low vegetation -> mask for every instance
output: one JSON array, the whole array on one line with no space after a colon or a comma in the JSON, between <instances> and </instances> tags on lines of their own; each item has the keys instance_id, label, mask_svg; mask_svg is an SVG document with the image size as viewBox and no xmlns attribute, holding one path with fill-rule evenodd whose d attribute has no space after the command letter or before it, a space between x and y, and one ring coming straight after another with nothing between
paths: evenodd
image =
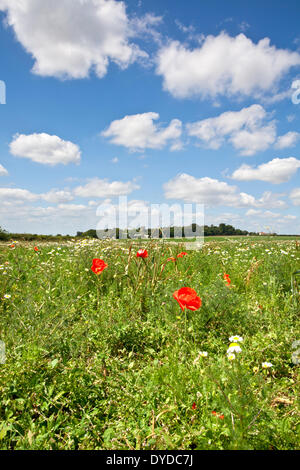
<instances>
[{"instance_id":1,"label":"low vegetation","mask_svg":"<svg viewBox=\"0 0 300 470\"><path fill-rule=\"evenodd\" d=\"M297 373L299 360L299 276L295 272L299 269L300 255L299 242L294 239L282 240L243 237L208 241L201 250L186 250L184 244L159 241L144 242L84 240L70 241L63 244L43 243L2 242L0 249L0 338L2 346L2 360L0 366L0 449L277 449L299 449L299 418ZM193 299L181 296L183 286L194 290Z\"/></svg>"}]
</instances>

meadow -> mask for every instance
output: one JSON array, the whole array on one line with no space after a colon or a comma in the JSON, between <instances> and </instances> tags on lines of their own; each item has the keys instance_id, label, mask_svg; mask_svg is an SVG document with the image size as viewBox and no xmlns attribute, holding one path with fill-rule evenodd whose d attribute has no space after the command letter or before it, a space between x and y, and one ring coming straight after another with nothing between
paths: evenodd
<instances>
[{"instance_id":1,"label":"meadow","mask_svg":"<svg viewBox=\"0 0 300 470\"><path fill-rule=\"evenodd\" d=\"M0 449L97 449L140 450L263 449L270 450L299 449L300 424L298 371L300 358L299 310L299 275L293 273L300 269L300 245L296 238L225 237L208 239L201 250L186 251L184 243L162 241L102 241L94 239L68 242L61 244L6 242L0 246L0 339L5 345L6 358L0 366ZM189 302L177 292L184 287L192 288L197 296ZM93 258L105 261L98 274L92 270Z\"/></svg>"}]
</instances>

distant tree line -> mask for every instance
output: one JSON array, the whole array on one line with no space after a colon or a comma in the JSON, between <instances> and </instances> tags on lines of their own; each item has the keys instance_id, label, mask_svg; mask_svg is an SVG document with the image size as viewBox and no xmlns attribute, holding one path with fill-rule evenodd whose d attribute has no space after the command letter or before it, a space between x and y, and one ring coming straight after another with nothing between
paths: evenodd
<instances>
[{"instance_id":1,"label":"distant tree line","mask_svg":"<svg viewBox=\"0 0 300 470\"><path fill-rule=\"evenodd\" d=\"M59 234L55 235L43 235L39 234L21 233L10 233L0 227L0 241L12 240L21 241L55 241L59 242L59 241L72 239L73 237L69 235L63 235Z\"/></svg>"},{"instance_id":2,"label":"distant tree line","mask_svg":"<svg viewBox=\"0 0 300 470\"><path fill-rule=\"evenodd\" d=\"M204 225L204 236L232 235L259 235L255 232L249 232L245 230L236 229L232 225L228 225L222 222L219 226L211 225ZM168 230L170 231L170 238L183 237L185 236L185 227L170 227L169 229L163 228L156 229L155 237L163 238L163 234ZM85 238L87 237L98 238L96 229L91 229L84 232L77 232L76 237L81 237ZM114 232L115 238L119 239L121 231L118 227L117 229L111 230L105 229L101 235L104 237L106 232L108 237ZM130 239L130 231L126 230L122 230L123 238L127 234ZM145 233L150 239L151 235L151 229L146 229ZM197 228L196 224L192 224L192 232L195 233ZM136 232L138 233L140 229L137 229Z\"/></svg>"},{"instance_id":3,"label":"distant tree line","mask_svg":"<svg viewBox=\"0 0 300 470\"><path fill-rule=\"evenodd\" d=\"M133 233L140 233L141 238L151 238L151 234L154 238L162 238L167 236L167 238L180 238L185 236L185 229L189 228L189 235L191 235L191 227L194 234L199 226L193 224L188 227L173 227L156 229L151 233L151 229L138 229L134 231L126 230L122 230L118 228L114 229L107 229L102 232L102 238L133 238ZM25 233L10 233L0 227L0 240L39 241L59 241L72 239L75 236L58 234L56 235L44 235ZM204 225L204 236L209 236L250 235L254 236L259 234L256 232L249 232L246 230L237 229L230 225L222 223L217 226L213 225ZM99 238L95 229L91 229L84 232L80 231L77 231L75 238ZM268 234L272 236L276 234Z\"/></svg>"},{"instance_id":4,"label":"distant tree line","mask_svg":"<svg viewBox=\"0 0 300 470\"><path fill-rule=\"evenodd\" d=\"M228 225L224 223L222 223L218 225L220 226L209 225L211 226L204 225L204 235L206 236L227 235L257 235L257 233L255 232L249 232L245 230L235 229L232 225Z\"/></svg>"}]
</instances>

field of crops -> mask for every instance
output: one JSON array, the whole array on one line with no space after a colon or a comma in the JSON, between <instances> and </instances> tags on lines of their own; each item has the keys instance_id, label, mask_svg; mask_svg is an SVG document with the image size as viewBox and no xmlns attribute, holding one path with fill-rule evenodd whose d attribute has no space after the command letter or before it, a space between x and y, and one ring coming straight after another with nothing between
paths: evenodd
<instances>
[{"instance_id":1,"label":"field of crops","mask_svg":"<svg viewBox=\"0 0 300 470\"><path fill-rule=\"evenodd\" d=\"M299 302L300 276L292 274L300 269L300 246L296 239L275 239L245 238L209 240L200 251L188 251L184 244L159 241L140 242L87 240L62 245L5 243L0 247L0 337L2 348L0 372L0 449L271 449L299 449L299 386L297 374L300 355Z\"/></svg>"}]
</instances>

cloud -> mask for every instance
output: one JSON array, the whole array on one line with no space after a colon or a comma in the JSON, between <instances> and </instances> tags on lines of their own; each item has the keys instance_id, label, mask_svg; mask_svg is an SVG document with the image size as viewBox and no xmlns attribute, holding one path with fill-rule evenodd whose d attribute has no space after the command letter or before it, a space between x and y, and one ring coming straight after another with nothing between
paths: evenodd
<instances>
[{"instance_id":1,"label":"cloud","mask_svg":"<svg viewBox=\"0 0 300 470\"><path fill-rule=\"evenodd\" d=\"M18 188L0 188L0 198L1 202L14 202L21 203L30 201L31 202L35 201L39 199L39 195L32 193L29 191L24 189Z\"/></svg>"},{"instance_id":2,"label":"cloud","mask_svg":"<svg viewBox=\"0 0 300 470\"><path fill-rule=\"evenodd\" d=\"M255 216L261 213L261 211L256 209L250 209L246 212L246 216Z\"/></svg>"},{"instance_id":3,"label":"cloud","mask_svg":"<svg viewBox=\"0 0 300 470\"><path fill-rule=\"evenodd\" d=\"M0 176L8 175L8 171L0 164Z\"/></svg>"},{"instance_id":4,"label":"cloud","mask_svg":"<svg viewBox=\"0 0 300 470\"><path fill-rule=\"evenodd\" d=\"M114 62L123 69L127 67L139 58L147 58L147 53L141 50L137 45L130 42L130 38L134 35L134 25L130 21L126 13L125 2L112 0L67 0L51 1L29 0L0 0L0 10L7 12L6 21L13 29L17 39L28 53L32 55L34 62L32 71L36 74L43 76L51 76L66 79L81 79L89 76L90 71L92 68L100 79L105 75L110 62ZM139 21L137 29L139 35L144 28L149 35L153 30L153 26L160 21L153 15L149 15Z\"/></svg>"},{"instance_id":5,"label":"cloud","mask_svg":"<svg viewBox=\"0 0 300 470\"><path fill-rule=\"evenodd\" d=\"M295 114L289 114L291 115L287 115L287 121L289 122L293 122L295 120L296 116Z\"/></svg>"},{"instance_id":6,"label":"cloud","mask_svg":"<svg viewBox=\"0 0 300 470\"><path fill-rule=\"evenodd\" d=\"M187 26L182 23L178 20L176 18L175 23L176 25L180 31L186 34L194 34L195 32L195 27L192 25Z\"/></svg>"},{"instance_id":7,"label":"cloud","mask_svg":"<svg viewBox=\"0 0 300 470\"><path fill-rule=\"evenodd\" d=\"M300 166L300 160L293 157L287 158L276 158L266 163L261 164L256 168L246 164L243 164L239 169L235 170L231 177L234 179L241 181L246 181L257 180L264 181L276 184L287 182L297 170Z\"/></svg>"},{"instance_id":8,"label":"cloud","mask_svg":"<svg viewBox=\"0 0 300 470\"><path fill-rule=\"evenodd\" d=\"M42 207L40 206L36 207L26 208L26 215L32 219L36 218L40 219L44 217L48 219L48 217L55 218L68 217L80 217L86 213L90 209L86 206L81 204L59 204L55 206Z\"/></svg>"},{"instance_id":9,"label":"cloud","mask_svg":"<svg viewBox=\"0 0 300 470\"><path fill-rule=\"evenodd\" d=\"M106 130L101 133L102 136L109 138L111 143L124 146L133 151L142 151L147 148L156 149L160 149L166 146L170 142L173 144L171 149L175 150L180 148L179 138L180 138L182 131L182 123L177 119L173 119L167 127L162 127L152 121L159 119L159 114L154 112L150 112L146 113L133 115L128 115L121 119L113 121Z\"/></svg>"},{"instance_id":10,"label":"cloud","mask_svg":"<svg viewBox=\"0 0 300 470\"><path fill-rule=\"evenodd\" d=\"M238 188L221 181L207 177L197 178L187 174L181 174L164 184L165 197L168 199L182 200L186 202L190 202L201 203L210 206L248 207L265 207L269 208L276 207L286 207L284 201L278 200L277 196L269 192L264 192L261 198L257 199L253 196L243 192L239 192Z\"/></svg>"},{"instance_id":11,"label":"cloud","mask_svg":"<svg viewBox=\"0 0 300 470\"><path fill-rule=\"evenodd\" d=\"M292 202L295 206L300 206L300 187L292 190L290 194L290 198Z\"/></svg>"},{"instance_id":12,"label":"cloud","mask_svg":"<svg viewBox=\"0 0 300 470\"><path fill-rule=\"evenodd\" d=\"M209 148L214 149L220 148L227 140L243 155L249 156L255 154L256 152L265 150L276 141L276 128L275 121L265 123L268 114L260 104L254 104L249 107L241 109L240 111L227 111L216 117L206 119L193 123L187 124L187 130L189 135L195 137L203 144Z\"/></svg>"},{"instance_id":13,"label":"cloud","mask_svg":"<svg viewBox=\"0 0 300 470\"><path fill-rule=\"evenodd\" d=\"M46 216L48 211L50 214L62 217L80 217L82 214L87 212L88 208L88 207L82 204L59 204L55 207L49 206L51 207L46 208ZM34 215L41 216L38 213Z\"/></svg>"},{"instance_id":14,"label":"cloud","mask_svg":"<svg viewBox=\"0 0 300 470\"><path fill-rule=\"evenodd\" d=\"M21 204L29 202L34 202L42 200L55 204L68 202L74 199L73 195L69 191L52 189L49 192L41 194L34 193L28 190L20 188L8 188L2 187L0 190L0 196L1 204L6 203L14 203Z\"/></svg>"},{"instance_id":15,"label":"cloud","mask_svg":"<svg viewBox=\"0 0 300 470\"><path fill-rule=\"evenodd\" d=\"M265 211L250 209L246 212L246 216L249 217L253 217L268 218L275 219L283 216L279 213L275 213L271 211Z\"/></svg>"},{"instance_id":16,"label":"cloud","mask_svg":"<svg viewBox=\"0 0 300 470\"><path fill-rule=\"evenodd\" d=\"M76 197L83 198L87 198L91 197L100 198L114 197L122 195L126 195L139 188L137 184L133 182L123 182L119 181L109 182L105 179L94 178L89 180L86 185L78 186L71 191L63 189L52 189L45 193L34 193L28 190L20 188L8 188L4 187L0 188L0 197L1 205L24 204L29 202L44 201L56 205L55 207L62 208L66 207L70 208L83 207L82 205L74 204L66 204L73 200ZM94 201L90 201L89 206L99 204ZM49 206L48 209L50 211L53 206Z\"/></svg>"},{"instance_id":17,"label":"cloud","mask_svg":"<svg viewBox=\"0 0 300 470\"><path fill-rule=\"evenodd\" d=\"M254 205L257 207L274 208L282 208L280 209L286 208L287 204L283 201L277 198L284 195L285 194L275 194L270 191L265 191L262 196L262 197L257 200L256 200Z\"/></svg>"},{"instance_id":18,"label":"cloud","mask_svg":"<svg viewBox=\"0 0 300 470\"><path fill-rule=\"evenodd\" d=\"M73 193L76 196L87 198L91 197L95 198L114 197L122 195L126 195L130 193L135 190L141 188L135 183L130 181L128 182L124 182L118 181L110 182L105 179L94 178L89 180L87 184L85 185L74 188Z\"/></svg>"},{"instance_id":19,"label":"cloud","mask_svg":"<svg viewBox=\"0 0 300 470\"><path fill-rule=\"evenodd\" d=\"M75 198L73 196L70 191L52 189L48 192L40 196L46 201L52 203L63 203L71 201Z\"/></svg>"},{"instance_id":20,"label":"cloud","mask_svg":"<svg viewBox=\"0 0 300 470\"><path fill-rule=\"evenodd\" d=\"M69 141L65 141L55 135L51 135L44 133L39 134L35 133L28 135L19 134L15 135L13 140L10 144L10 150L11 154L18 157L27 158L35 162L52 166L59 164L78 163L80 162L81 154L79 147L75 144Z\"/></svg>"},{"instance_id":21,"label":"cloud","mask_svg":"<svg viewBox=\"0 0 300 470\"><path fill-rule=\"evenodd\" d=\"M250 156L260 151L265 151L274 143L276 135L276 128L274 122L268 125L255 130L250 131L245 129L235 133L231 136L230 141L237 150L240 150L240 154L246 156Z\"/></svg>"},{"instance_id":22,"label":"cloud","mask_svg":"<svg viewBox=\"0 0 300 470\"><path fill-rule=\"evenodd\" d=\"M163 19L161 16L156 16L151 13L147 13L142 17L135 17L130 20L131 36L138 37L142 37L144 40L148 38L161 45L162 39L161 33L157 31L156 27L162 23Z\"/></svg>"},{"instance_id":23,"label":"cloud","mask_svg":"<svg viewBox=\"0 0 300 470\"><path fill-rule=\"evenodd\" d=\"M239 29L243 32L244 32L250 28L250 24L245 21L242 21L239 25Z\"/></svg>"},{"instance_id":24,"label":"cloud","mask_svg":"<svg viewBox=\"0 0 300 470\"><path fill-rule=\"evenodd\" d=\"M290 147L295 146L300 137L300 133L291 131L279 137L278 138L275 147L279 149L282 149Z\"/></svg>"},{"instance_id":25,"label":"cloud","mask_svg":"<svg viewBox=\"0 0 300 470\"><path fill-rule=\"evenodd\" d=\"M164 89L168 91L177 98L186 98L196 96L203 98L215 98L222 95L230 97L235 96L250 96L259 97L269 92L274 92L280 80L291 67L300 65L300 54L271 46L269 37L262 39L256 44L242 33L232 38L227 33L223 32L216 36L208 35L198 48L190 49L178 41L171 41L159 50L156 58L157 64L156 73L162 76Z\"/></svg>"}]
</instances>

